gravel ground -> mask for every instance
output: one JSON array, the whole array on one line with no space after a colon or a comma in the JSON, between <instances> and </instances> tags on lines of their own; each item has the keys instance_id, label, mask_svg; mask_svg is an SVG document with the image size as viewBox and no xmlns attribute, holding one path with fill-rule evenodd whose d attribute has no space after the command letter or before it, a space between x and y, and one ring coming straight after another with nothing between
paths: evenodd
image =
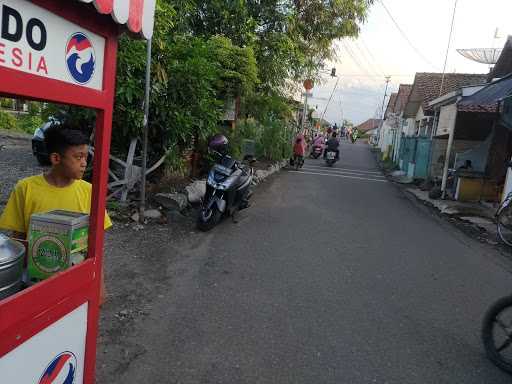
<instances>
[{"instance_id":1,"label":"gravel ground","mask_svg":"<svg viewBox=\"0 0 512 384\"><path fill-rule=\"evenodd\" d=\"M2 131L0 134L0 210L2 210L8 199L11 190L20 179L37 174L42 173L45 168L40 166L32 153L31 147L30 136L20 135L10 135L7 137Z\"/></svg>"}]
</instances>

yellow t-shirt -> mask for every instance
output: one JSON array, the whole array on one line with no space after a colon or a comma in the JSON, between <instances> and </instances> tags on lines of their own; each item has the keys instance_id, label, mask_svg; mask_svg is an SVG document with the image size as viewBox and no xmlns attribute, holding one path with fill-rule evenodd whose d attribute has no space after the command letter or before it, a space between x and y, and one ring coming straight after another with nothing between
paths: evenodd
<instances>
[{"instance_id":1,"label":"yellow t-shirt","mask_svg":"<svg viewBox=\"0 0 512 384\"><path fill-rule=\"evenodd\" d=\"M61 188L50 185L46 180L43 175L39 175L26 178L18 182L11 194L5 209L0 217L0 229L9 230L28 234L31 215L37 213L43 213L58 209L90 214L91 205L92 185L86 181L80 180L75 180L71 185ZM110 228L113 224L105 211L104 229Z\"/></svg>"}]
</instances>

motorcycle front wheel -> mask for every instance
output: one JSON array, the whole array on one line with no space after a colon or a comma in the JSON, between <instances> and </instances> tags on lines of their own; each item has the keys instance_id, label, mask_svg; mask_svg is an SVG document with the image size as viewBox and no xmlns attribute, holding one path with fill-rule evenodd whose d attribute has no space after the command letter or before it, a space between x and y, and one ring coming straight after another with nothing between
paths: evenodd
<instances>
[{"instance_id":1,"label":"motorcycle front wheel","mask_svg":"<svg viewBox=\"0 0 512 384\"><path fill-rule=\"evenodd\" d=\"M215 205L210 209L201 209L199 213L197 224L198 229L204 232L211 230L214 227L221 221L222 214Z\"/></svg>"},{"instance_id":2,"label":"motorcycle front wheel","mask_svg":"<svg viewBox=\"0 0 512 384\"><path fill-rule=\"evenodd\" d=\"M496 366L507 372L512 373L512 296L508 296L500 299L491 306L486 313L483 321L481 335L485 350L488 357Z\"/></svg>"},{"instance_id":3,"label":"motorcycle front wheel","mask_svg":"<svg viewBox=\"0 0 512 384\"><path fill-rule=\"evenodd\" d=\"M500 238L507 246L512 246L512 206L510 204L500 209L497 218L497 231Z\"/></svg>"}]
</instances>

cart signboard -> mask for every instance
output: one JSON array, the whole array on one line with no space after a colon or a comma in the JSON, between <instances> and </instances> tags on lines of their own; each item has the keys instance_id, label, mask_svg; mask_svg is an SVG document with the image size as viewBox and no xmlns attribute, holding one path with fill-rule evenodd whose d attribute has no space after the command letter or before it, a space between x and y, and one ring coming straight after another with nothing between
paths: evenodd
<instances>
[{"instance_id":1,"label":"cart signboard","mask_svg":"<svg viewBox=\"0 0 512 384\"><path fill-rule=\"evenodd\" d=\"M0 65L11 69L87 87L98 90L102 90L105 39L94 33L25 0L0 0Z\"/></svg>"},{"instance_id":2,"label":"cart signboard","mask_svg":"<svg viewBox=\"0 0 512 384\"><path fill-rule=\"evenodd\" d=\"M50 383L63 383L82 384L83 380L87 318L87 303L76 309L48 327L0 359L0 368L2 383L10 384L25 383L41 384Z\"/></svg>"}]
</instances>

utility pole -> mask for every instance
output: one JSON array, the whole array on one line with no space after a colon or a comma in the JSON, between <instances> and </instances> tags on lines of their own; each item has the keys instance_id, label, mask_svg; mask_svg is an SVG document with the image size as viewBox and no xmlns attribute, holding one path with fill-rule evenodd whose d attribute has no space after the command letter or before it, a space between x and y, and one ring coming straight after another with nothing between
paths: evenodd
<instances>
[{"instance_id":1,"label":"utility pole","mask_svg":"<svg viewBox=\"0 0 512 384\"><path fill-rule=\"evenodd\" d=\"M307 115L308 97L308 91L307 89L304 93L304 95L305 101L304 99L303 113L300 132L303 132L304 130L305 122Z\"/></svg>"},{"instance_id":2,"label":"utility pole","mask_svg":"<svg viewBox=\"0 0 512 384\"><path fill-rule=\"evenodd\" d=\"M455 0L454 5L452 16L451 25L446 52L443 70L439 92L439 96L440 98L443 94L443 88L445 80L446 67L450 48L452 37L456 12L458 0Z\"/></svg>"},{"instance_id":3,"label":"utility pole","mask_svg":"<svg viewBox=\"0 0 512 384\"><path fill-rule=\"evenodd\" d=\"M386 83L385 90L382 103L381 112L381 119L379 123L379 131L378 129L379 138L380 140L380 134L383 123L384 117L384 108L385 102L387 95L387 91L391 76L387 76L385 77Z\"/></svg>"},{"instance_id":4,"label":"utility pole","mask_svg":"<svg viewBox=\"0 0 512 384\"><path fill-rule=\"evenodd\" d=\"M143 131L143 152L141 182L139 216L139 223L144 225L144 217L146 197L146 178L147 158L148 136L149 105L150 101L150 84L151 62L152 42L151 38L147 40L147 55L146 64L145 87L144 112Z\"/></svg>"}]
</instances>

